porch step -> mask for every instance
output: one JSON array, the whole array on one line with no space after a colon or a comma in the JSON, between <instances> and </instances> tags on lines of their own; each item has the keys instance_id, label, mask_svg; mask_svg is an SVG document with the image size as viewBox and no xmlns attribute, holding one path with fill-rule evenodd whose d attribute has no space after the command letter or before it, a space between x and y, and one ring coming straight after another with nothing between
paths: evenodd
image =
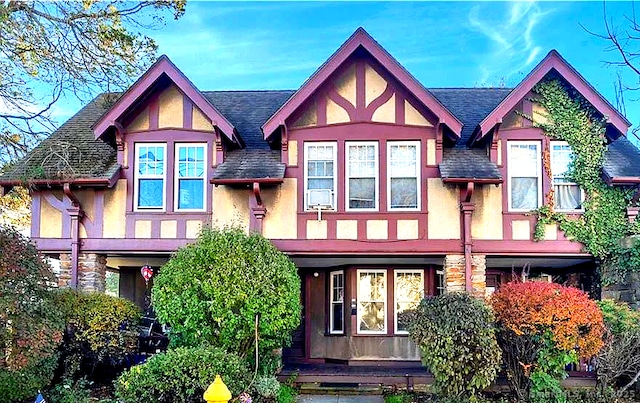
<instances>
[{"instance_id":1,"label":"porch step","mask_svg":"<svg viewBox=\"0 0 640 403\"><path fill-rule=\"evenodd\" d=\"M313 383L305 383L300 386L300 394L311 395L382 395L382 387L378 384L344 383L326 382L315 382Z\"/></svg>"}]
</instances>

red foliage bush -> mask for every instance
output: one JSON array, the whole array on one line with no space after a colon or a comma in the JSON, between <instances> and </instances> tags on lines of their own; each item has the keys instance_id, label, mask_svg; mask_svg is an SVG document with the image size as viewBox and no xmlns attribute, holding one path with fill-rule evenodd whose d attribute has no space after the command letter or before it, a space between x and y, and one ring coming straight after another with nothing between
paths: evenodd
<instances>
[{"instance_id":1,"label":"red foliage bush","mask_svg":"<svg viewBox=\"0 0 640 403\"><path fill-rule=\"evenodd\" d=\"M491 301L499 325L512 331L516 335L543 335L549 332L557 348L566 351L576 350L580 357L590 357L598 353L603 344L603 336L605 329L602 314L595 301L591 300L586 293L578 289L553 283L538 282L517 283L513 282L502 286L499 291L492 296Z\"/></svg>"}]
</instances>

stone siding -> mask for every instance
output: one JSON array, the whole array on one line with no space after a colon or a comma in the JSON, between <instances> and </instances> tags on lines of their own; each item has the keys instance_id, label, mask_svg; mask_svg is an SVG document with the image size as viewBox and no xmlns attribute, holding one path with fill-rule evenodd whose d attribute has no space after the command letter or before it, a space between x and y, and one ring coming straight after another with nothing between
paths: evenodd
<instances>
[{"instance_id":1,"label":"stone siding","mask_svg":"<svg viewBox=\"0 0 640 403\"><path fill-rule=\"evenodd\" d=\"M106 285L106 256L93 253L80 253L78 259L78 291L85 291L104 292ZM60 273L58 277L58 283L59 287L71 287L71 254L60 254Z\"/></svg>"}]
</instances>

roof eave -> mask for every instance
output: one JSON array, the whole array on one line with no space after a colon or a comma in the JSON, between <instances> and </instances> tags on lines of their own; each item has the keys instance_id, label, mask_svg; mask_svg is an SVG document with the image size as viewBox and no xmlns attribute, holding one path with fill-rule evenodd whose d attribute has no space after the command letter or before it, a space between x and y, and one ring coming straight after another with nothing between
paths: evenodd
<instances>
[{"instance_id":1,"label":"roof eave","mask_svg":"<svg viewBox=\"0 0 640 403\"><path fill-rule=\"evenodd\" d=\"M219 185L247 185L255 183L266 184L280 184L284 182L284 178L236 178L216 179L214 178L210 180L210 184Z\"/></svg>"},{"instance_id":2,"label":"roof eave","mask_svg":"<svg viewBox=\"0 0 640 403\"><path fill-rule=\"evenodd\" d=\"M462 183L467 183L471 182L479 184L499 184L503 183L503 178L442 178L443 183L457 184Z\"/></svg>"}]
</instances>

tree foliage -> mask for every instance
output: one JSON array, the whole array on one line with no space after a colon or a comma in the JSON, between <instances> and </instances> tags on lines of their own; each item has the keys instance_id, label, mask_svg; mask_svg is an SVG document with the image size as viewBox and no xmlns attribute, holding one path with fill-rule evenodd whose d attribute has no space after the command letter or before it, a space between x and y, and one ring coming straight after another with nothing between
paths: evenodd
<instances>
[{"instance_id":1,"label":"tree foliage","mask_svg":"<svg viewBox=\"0 0 640 403\"><path fill-rule=\"evenodd\" d=\"M254 348L254 333L255 316L259 317L259 346L262 353L282 347L290 338L290 334L299 324L301 307L300 302L300 281L295 265L266 239L258 234L247 235L240 229L211 230L205 229L195 243L181 248L161 269L154 281L152 292L153 305L159 320L172 326L172 344L195 346L203 344L221 347L244 358L250 356Z\"/></svg>"},{"instance_id":2,"label":"tree foliage","mask_svg":"<svg viewBox=\"0 0 640 403\"><path fill-rule=\"evenodd\" d=\"M35 393L37 389L45 387L52 378L57 360L57 348L62 338L63 322L59 311L56 307L48 285L55 280L49 266L38 253L34 245L12 228L0 227L0 396L9 401L19 400Z\"/></svg>"},{"instance_id":3,"label":"tree foliage","mask_svg":"<svg viewBox=\"0 0 640 403\"><path fill-rule=\"evenodd\" d=\"M511 387L520 399L528 399L532 386L536 392L559 392L559 382L565 374L565 366L581 357L589 358L597 354L603 344L604 325L602 314L595 301L589 299L587 294L577 289L552 283L540 282L517 283L513 282L504 285L492 296L491 301L496 317L498 328L498 340L502 349L508 377Z\"/></svg>"},{"instance_id":4,"label":"tree foliage","mask_svg":"<svg viewBox=\"0 0 640 403\"><path fill-rule=\"evenodd\" d=\"M409 325L410 336L421 349L423 361L434 375L436 388L446 396L475 396L478 392L489 386L496 376L499 368L501 355L496 341L492 312L482 301L474 298L465 293L449 293L435 297L429 297L422 300Z\"/></svg>"},{"instance_id":5,"label":"tree foliage","mask_svg":"<svg viewBox=\"0 0 640 403\"><path fill-rule=\"evenodd\" d=\"M138 336L139 330L137 326L141 315L140 309L131 302L124 299L96 292L84 293L68 289L57 292L56 302L65 319L65 329L61 351L65 378L77 379L80 374L92 376L98 364L109 368L118 367L128 355L134 353L137 349Z\"/></svg>"},{"instance_id":6,"label":"tree foliage","mask_svg":"<svg viewBox=\"0 0 640 403\"><path fill-rule=\"evenodd\" d=\"M0 5L0 111L0 155L9 160L21 155L42 135L48 133L53 127L51 108L62 96L75 96L85 101L93 97L96 92L121 90L129 86L132 78L139 76L154 59L157 46L152 39L140 33L137 29L158 26L162 21L162 13L169 10L176 19L183 15L186 0L146 0L138 2L119 0L100 1L96 0L32 1L2 0Z\"/></svg>"}]
</instances>

